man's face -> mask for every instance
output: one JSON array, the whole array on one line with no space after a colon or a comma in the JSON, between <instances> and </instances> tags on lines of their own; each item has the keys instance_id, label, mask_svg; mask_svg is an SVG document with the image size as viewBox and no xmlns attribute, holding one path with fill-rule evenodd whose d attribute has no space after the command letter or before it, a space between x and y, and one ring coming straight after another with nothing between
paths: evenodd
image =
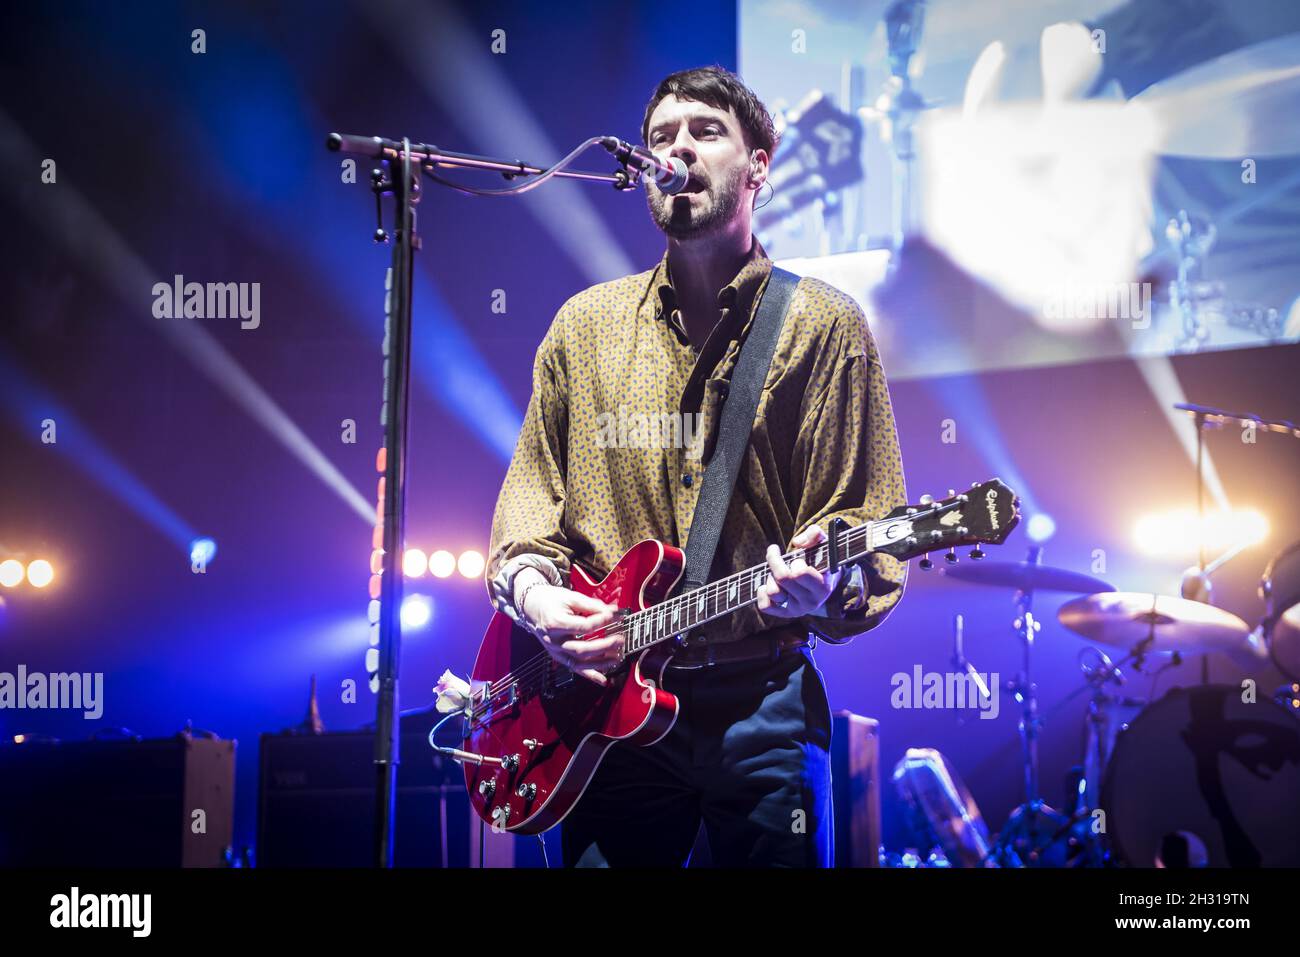
<instances>
[{"instance_id":1,"label":"man's face","mask_svg":"<svg viewBox=\"0 0 1300 957\"><path fill-rule=\"evenodd\" d=\"M703 238L723 232L738 221L747 230L752 198L750 186L750 152L746 147L740 122L733 112L669 95L657 105L650 118L647 147L662 158L678 157L686 166L690 177L684 190L672 196L665 195L652 182L647 185L647 205L656 224L668 236L678 239ZM758 149L756 156L765 171L766 153Z\"/></svg>"}]
</instances>

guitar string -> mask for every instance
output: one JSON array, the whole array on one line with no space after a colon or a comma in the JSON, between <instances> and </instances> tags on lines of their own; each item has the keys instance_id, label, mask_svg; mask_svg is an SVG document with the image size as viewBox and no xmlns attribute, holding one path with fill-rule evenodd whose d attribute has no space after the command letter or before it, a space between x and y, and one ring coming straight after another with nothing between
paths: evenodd
<instances>
[{"instance_id":1,"label":"guitar string","mask_svg":"<svg viewBox=\"0 0 1300 957\"><path fill-rule=\"evenodd\" d=\"M765 565L758 565L693 591L632 614L580 636L578 640L590 640L612 629L627 632L629 622L633 622L634 628L644 620L649 626L648 630L659 631L658 625L668 620L667 608L678 603L687 606L698 603L700 593L705 592L705 608L710 600L730 591L730 579L735 578L737 586L768 570ZM513 684L530 681L551 666L553 659L544 651L527 662L516 672L508 674L492 685L484 701L494 697ZM851 551L853 538L868 539L876 522L847 530L842 541ZM787 562L809 551L816 548L816 555L828 550L825 542L810 548L796 550L782 557ZM633 649L634 653L659 642L678 632L671 631ZM719 617L753 602L755 597L750 598L706 619ZM686 626L686 631L705 622L698 622ZM814 559L814 567L818 566L820 559Z\"/></svg>"},{"instance_id":2,"label":"guitar string","mask_svg":"<svg viewBox=\"0 0 1300 957\"><path fill-rule=\"evenodd\" d=\"M580 640L590 640L613 628L627 632L628 622L645 620L656 635L654 639L633 649L632 654L661 642L679 631L670 631L658 636L660 625L668 620L667 610L670 606L698 604L700 592L705 592L705 603L731 589L732 579L737 586L767 570L766 565L756 565L681 596L631 614L619 620L580 636ZM522 691L536 690L536 678L545 678L547 671L561 666L543 650L518 669L489 685L485 694L479 699L483 706L472 710L471 717L479 717L491 710L493 699L512 685L520 685ZM950 502L894 519L874 521L847 529L841 542L851 551L857 539L862 539L868 553L881 543L885 529L899 521L913 521L939 514L962 503ZM810 548L798 549L781 557L788 562L815 549L815 555L829 552L828 543L824 542ZM705 620L721 617L754 602L755 595ZM681 630L688 630L706 622L696 622ZM820 568L820 559L814 558L813 566Z\"/></svg>"},{"instance_id":3,"label":"guitar string","mask_svg":"<svg viewBox=\"0 0 1300 957\"><path fill-rule=\"evenodd\" d=\"M705 593L706 610L710 599L720 597L724 590L730 591L728 579L737 578L737 587L749 576L757 575L766 566L756 566L647 609L640 610L576 638L589 641L603 637L607 631L615 630L630 634L638 630L644 621L647 633L653 632L657 635L663 622L669 621L666 608L688 598L687 606L697 604L700 593ZM530 659L515 672L509 673L497 682L491 684L481 700L483 707L474 709L472 716L478 717L492 709L492 700L513 685L519 685L522 691L536 690L536 678L544 679L548 672L562 666L543 651ZM634 653L659 642L678 632L667 632L651 641L625 652L625 656ZM718 617L745 606L756 599L752 597L712 617ZM789 561L810 549L801 549L782 557ZM682 630L700 626L704 622L696 622ZM824 544L813 547L820 553ZM844 544L849 545L847 533Z\"/></svg>"},{"instance_id":4,"label":"guitar string","mask_svg":"<svg viewBox=\"0 0 1300 957\"><path fill-rule=\"evenodd\" d=\"M579 640L592 640L613 629L628 632L630 622L634 630L644 621L648 626L647 631L659 631L657 625L668 620L668 608L698 606L702 592L706 610L711 602L730 590L733 578L738 590L741 584L752 585L752 579L762 572L769 571L765 565L756 565L693 591L632 614L583 635ZM489 686L487 693L482 698L485 707L472 713L476 717L490 710L490 701L512 684L533 684L533 679L543 676L554 660L544 650L514 672L508 674ZM850 551L858 544L875 545L881 536L876 534L897 520L870 522L847 530L840 542ZM807 561L807 553L812 549L817 557L826 552L826 564L829 565L828 543L824 542L809 548L799 549L782 556L786 563L802 555ZM658 643L676 632L668 632L642 645L637 645L630 653L634 653ZM711 617L720 617L756 601L755 596ZM917 513L900 519L915 520L926 513ZM813 566L820 567L821 558L814 557ZM686 626L686 631L705 622L697 622Z\"/></svg>"},{"instance_id":5,"label":"guitar string","mask_svg":"<svg viewBox=\"0 0 1300 957\"><path fill-rule=\"evenodd\" d=\"M670 631L658 636L659 624L668 620L668 608L698 605L702 591L706 610L710 600L718 598L724 591L731 592L731 585L752 584L752 578L769 569L760 564L649 608L636 611L623 618L578 637L582 640L591 640L614 628L626 633L629 622L645 620L656 635L654 639L632 649L631 654L659 643L680 631ZM524 690L535 690L535 678L544 677L553 664L559 665L543 650L515 671L490 684L480 700L484 707L471 710L472 717L478 717L491 709L491 701L512 684L524 685ZM863 539L867 555L875 550L888 527L900 521L914 521L941 513L964 503L958 500L892 519L878 520L847 529L841 542L851 552L855 539ZM829 543L824 542L788 553L781 558L787 562L802 555L807 561L807 553L813 549L816 557L826 552L829 567ZM699 626L714 618L721 617L754 602L755 595L700 622L688 625L682 631ZM815 557L812 565L820 569L820 559Z\"/></svg>"}]
</instances>

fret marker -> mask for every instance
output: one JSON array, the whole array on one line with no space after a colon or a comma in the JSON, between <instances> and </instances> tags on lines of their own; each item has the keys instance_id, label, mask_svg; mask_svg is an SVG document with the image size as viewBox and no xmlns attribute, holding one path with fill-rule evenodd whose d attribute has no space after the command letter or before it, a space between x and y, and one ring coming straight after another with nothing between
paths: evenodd
<instances>
[{"instance_id":1,"label":"fret marker","mask_svg":"<svg viewBox=\"0 0 1300 957\"><path fill-rule=\"evenodd\" d=\"M738 582L733 579L729 585L728 594L728 598L729 602L734 602L736 599L738 587Z\"/></svg>"}]
</instances>

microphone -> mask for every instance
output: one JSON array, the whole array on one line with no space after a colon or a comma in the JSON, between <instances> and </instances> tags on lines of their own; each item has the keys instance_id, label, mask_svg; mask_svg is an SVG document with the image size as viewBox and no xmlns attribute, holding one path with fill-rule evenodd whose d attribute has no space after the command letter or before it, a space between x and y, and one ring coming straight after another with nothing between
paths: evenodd
<instances>
[{"instance_id":1,"label":"microphone","mask_svg":"<svg viewBox=\"0 0 1300 957\"><path fill-rule=\"evenodd\" d=\"M685 162L673 156L667 160L662 160L646 148L633 145L612 136L601 137L600 145L613 154L620 163L649 174L662 192L671 195L681 192L686 186L689 176Z\"/></svg>"}]
</instances>

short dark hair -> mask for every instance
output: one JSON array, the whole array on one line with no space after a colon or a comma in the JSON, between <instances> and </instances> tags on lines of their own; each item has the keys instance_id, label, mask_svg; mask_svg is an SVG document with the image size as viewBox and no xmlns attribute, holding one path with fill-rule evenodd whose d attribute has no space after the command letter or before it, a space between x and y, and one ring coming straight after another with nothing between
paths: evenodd
<instances>
[{"instance_id":1,"label":"short dark hair","mask_svg":"<svg viewBox=\"0 0 1300 957\"><path fill-rule=\"evenodd\" d=\"M762 148L772 157L779 141L771 115L760 99L733 73L718 65L675 72L662 80L654 92L645 110L642 129L643 143L648 144L649 125L652 114L660 102L671 94L679 99L700 102L717 109L733 111L740 121L746 145L749 149Z\"/></svg>"}]
</instances>

